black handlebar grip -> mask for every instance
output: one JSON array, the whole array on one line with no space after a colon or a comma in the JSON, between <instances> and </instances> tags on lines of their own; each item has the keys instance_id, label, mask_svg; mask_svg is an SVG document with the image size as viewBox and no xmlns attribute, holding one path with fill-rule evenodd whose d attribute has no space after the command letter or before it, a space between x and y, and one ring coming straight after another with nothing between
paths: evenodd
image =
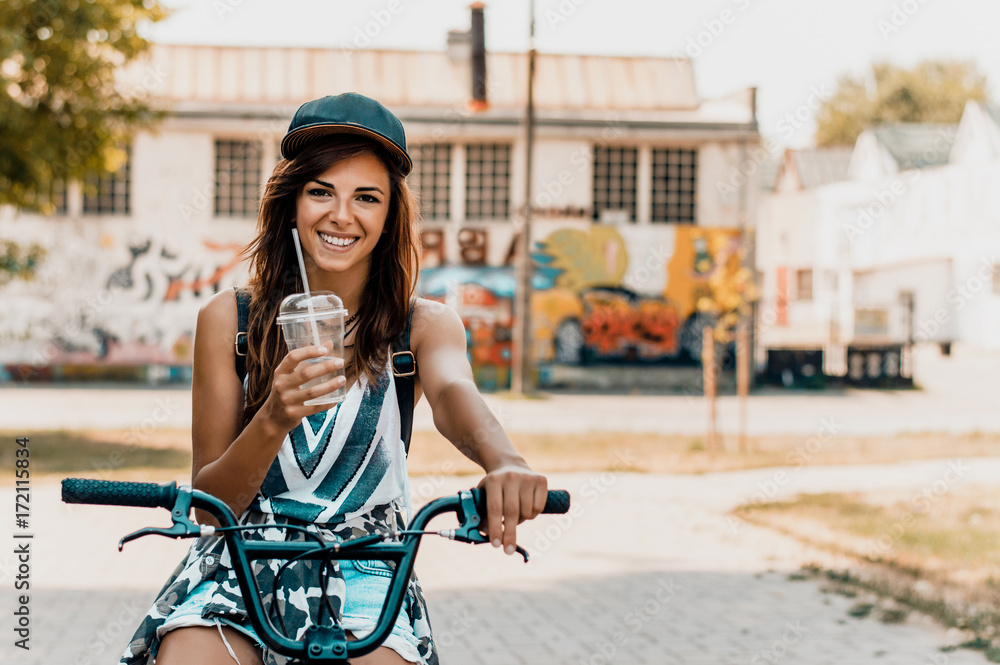
<instances>
[{"instance_id":1,"label":"black handlebar grip","mask_svg":"<svg viewBox=\"0 0 1000 665\"><path fill-rule=\"evenodd\" d=\"M542 513L551 514L562 514L567 513L570 507L570 496L567 490L550 490L548 493L546 503L543 509ZM472 488L472 492L476 507L485 520L486 514L486 496L485 491L479 488Z\"/></svg>"},{"instance_id":2,"label":"black handlebar grip","mask_svg":"<svg viewBox=\"0 0 1000 665\"><path fill-rule=\"evenodd\" d=\"M177 492L176 482L166 484L108 481L89 479L67 478L62 481L62 500L67 503L132 506L141 507L161 507L169 509L173 507Z\"/></svg>"},{"instance_id":3,"label":"black handlebar grip","mask_svg":"<svg viewBox=\"0 0 1000 665\"><path fill-rule=\"evenodd\" d=\"M542 512L546 514L564 514L568 512L570 507L570 496L567 490L550 490L548 494L545 506Z\"/></svg>"}]
</instances>

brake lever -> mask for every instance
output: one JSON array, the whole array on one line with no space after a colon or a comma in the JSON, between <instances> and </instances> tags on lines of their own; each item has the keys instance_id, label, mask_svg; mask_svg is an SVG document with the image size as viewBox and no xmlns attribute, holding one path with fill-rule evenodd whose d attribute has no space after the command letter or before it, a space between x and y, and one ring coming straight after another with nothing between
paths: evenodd
<instances>
[{"instance_id":1,"label":"brake lever","mask_svg":"<svg viewBox=\"0 0 1000 665\"><path fill-rule=\"evenodd\" d=\"M438 532L442 536L452 540L474 544L483 544L489 542L488 538L480 531L482 521L471 490L459 491L460 505L456 513L460 524L458 528ZM521 555L526 564L529 560L529 553L520 546L516 544L516 552Z\"/></svg>"},{"instance_id":2,"label":"brake lever","mask_svg":"<svg viewBox=\"0 0 1000 665\"><path fill-rule=\"evenodd\" d=\"M121 552L126 543L148 535L159 535L174 538L192 537L198 535L208 535L215 530L211 527L205 529L193 523L189 518L191 503L191 492L189 487L183 486L178 488L175 501L171 513L173 525L169 528L145 527L125 536L119 541L118 548Z\"/></svg>"}]
</instances>

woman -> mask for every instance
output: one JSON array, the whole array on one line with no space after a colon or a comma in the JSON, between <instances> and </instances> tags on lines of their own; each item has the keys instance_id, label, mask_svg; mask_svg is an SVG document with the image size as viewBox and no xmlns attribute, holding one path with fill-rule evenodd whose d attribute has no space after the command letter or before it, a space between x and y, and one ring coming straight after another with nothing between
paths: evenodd
<instances>
[{"instance_id":1,"label":"woman","mask_svg":"<svg viewBox=\"0 0 1000 665\"><path fill-rule=\"evenodd\" d=\"M493 545L513 554L517 524L541 512L547 492L545 477L531 471L510 443L476 389L466 355L464 327L456 313L441 304L414 298L418 244L414 228L416 205L404 179L411 166L401 122L378 102L351 92L308 102L298 110L282 143L282 157L265 189L255 239L246 249L251 268L246 386L236 373L237 298L232 290L215 295L200 311L197 324L193 378L193 486L223 499L246 524L311 524L327 538L344 538L400 526L408 495L399 411L388 351L411 317L410 345L418 368L415 399L426 396L438 430L485 470L488 517L486 530ZM199 539L164 588L123 657L122 663L282 663L282 658L265 650L249 625L224 545L217 536ZM274 320L283 297L303 290L292 241L292 226L298 227L310 289L336 292L350 313L344 358L305 363L326 353L317 346L288 352ZM359 638L373 629L388 582L382 562L341 562L328 587L348 636ZM293 637L321 614L316 563L298 561L272 598L269 591L277 565L260 564L256 571L267 604L275 604ZM384 646L355 663L438 662L419 584L414 579L394 630ZM303 403L347 384L347 398L330 408ZM339 368L347 374L305 390L299 386Z\"/></svg>"}]
</instances>

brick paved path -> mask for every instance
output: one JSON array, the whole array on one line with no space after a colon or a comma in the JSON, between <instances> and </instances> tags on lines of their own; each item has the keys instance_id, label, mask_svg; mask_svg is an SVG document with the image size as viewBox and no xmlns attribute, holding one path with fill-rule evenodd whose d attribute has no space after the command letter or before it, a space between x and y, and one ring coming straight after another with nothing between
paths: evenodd
<instances>
[{"instance_id":1,"label":"brick paved path","mask_svg":"<svg viewBox=\"0 0 1000 665\"><path fill-rule=\"evenodd\" d=\"M566 663L575 665L636 664L760 663L909 665L986 663L981 654L967 651L939 652L946 639L944 630L917 614L897 626L847 616L853 600L822 592L819 582L789 580L789 573L817 555L789 538L749 526L734 528L723 513L773 478L774 470L696 476L636 475L611 472L555 476L551 484L571 489L576 507L571 515L523 525L520 541L533 555L530 566L490 548L426 539L418 565L430 604L444 664ZM132 543L119 555L115 546L120 535L140 526L166 523L166 511L64 505L58 501L58 485L37 484L32 499L32 649L28 652L13 649L10 628L5 628L0 663L63 665L114 662L157 588L182 555L184 544L155 537ZM856 486L921 487L944 472L947 463L934 461L897 466L799 469L782 491L845 489ZM413 482L415 496L438 496L470 485L472 478L427 477ZM964 477L970 482L999 482L1000 461L977 460ZM8 627L13 605L10 555L0 555L0 578ZM10 487L0 489L5 505L13 505Z\"/></svg>"}]
</instances>

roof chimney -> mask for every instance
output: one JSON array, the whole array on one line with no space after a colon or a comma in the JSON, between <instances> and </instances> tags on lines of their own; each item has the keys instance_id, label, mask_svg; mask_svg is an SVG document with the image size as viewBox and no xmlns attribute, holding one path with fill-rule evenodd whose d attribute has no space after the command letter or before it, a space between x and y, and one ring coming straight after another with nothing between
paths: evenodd
<instances>
[{"instance_id":1,"label":"roof chimney","mask_svg":"<svg viewBox=\"0 0 1000 665\"><path fill-rule=\"evenodd\" d=\"M472 99L471 106L473 110L484 110L488 107L486 75L486 60L484 26L484 11L485 5L481 2L475 2L470 6L471 12L471 33L472 53L471 57L472 73Z\"/></svg>"}]
</instances>

